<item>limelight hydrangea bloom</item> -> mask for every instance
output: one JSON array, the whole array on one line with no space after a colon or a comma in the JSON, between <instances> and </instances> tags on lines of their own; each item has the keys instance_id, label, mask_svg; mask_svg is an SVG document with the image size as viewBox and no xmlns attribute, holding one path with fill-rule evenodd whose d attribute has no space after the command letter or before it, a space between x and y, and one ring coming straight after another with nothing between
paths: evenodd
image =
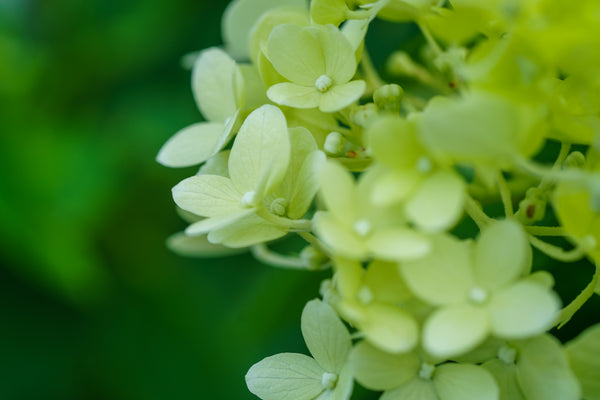
<instances>
[{"instance_id":1,"label":"limelight hydrangea bloom","mask_svg":"<svg viewBox=\"0 0 600 400\"><path fill-rule=\"evenodd\" d=\"M199 109L206 120L179 131L159 150L158 161L171 168L201 165L195 174L173 187L173 198L188 228L168 238L168 246L187 256L216 257L247 251L271 266L309 270L332 268L321 289L322 300L309 300L301 316L302 333L311 356L286 352L265 358L250 368L245 380L251 392L263 400L349 400L354 380L388 400L600 400L600 332L595 325L564 346L547 331L565 325L590 297L600 293L600 51L600 2L593 0L566 2L559 0L233 0L223 17L224 48L212 47L197 54L192 71L192 90ZM570 286L547 272L550 264L570 264L560 268L589 267L589 279L577 294L560 299L552 288ZM378 35L378 67L369 56L366 40L381 18L388 36ZM268 246L273 239L287 240L293 254L279 254Z\"/></svg>"}]
</instances>

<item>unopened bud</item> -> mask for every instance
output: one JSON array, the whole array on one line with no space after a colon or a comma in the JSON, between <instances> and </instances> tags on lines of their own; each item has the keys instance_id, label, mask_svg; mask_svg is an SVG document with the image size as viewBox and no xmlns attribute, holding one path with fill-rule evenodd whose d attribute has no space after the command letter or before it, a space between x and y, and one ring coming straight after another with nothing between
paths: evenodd
<instances>
[{"instance_id":1,"label":"unopened bud","mask_svg":"<svg viewBox=\"0 0 600 400\"><path fill-rule=\"evenodd\" d=\"M586 160L584 154L578 151L574 151L567 156L563 164L563 168L583 168L585 164Z\"/></svg>"},{"instance_id":2,"label":"unopened bud","mask_svg":"<svg viewBox=\"0 0 600 400\"><path fill-rule=\"evenodd\" d=\"M357 107L352 110L350 117L353 123L362 127L366 127L369 122L373 117L377 116L378 112L377 107L372 103L368 103Z\"/></svg>"},{"instance_id":3,"label":"unopened bud","mask_svg":"<svg viewBox=\"0 0 600 400\"><path fill-rule=\"evenodd\" d=\"M519 209L517 213L519 220L526 225L530 225L543 219L544 218L547 205L547 196L541 189L533 187L529 189L526 194L526 196L519 204Z\"/></svg>"},{"instance_id":4,"label":"unopened bud","mask_svg":"<svg viewBox=\"0 0 600 400\"><path fill-rule=\"evenodd\" d=\"M304 263L307 269L312 270L318 270L323 268L328 259L323 253L314 247L309 245L304 248L300 253L300 257Z\"/></svg>"},{"instance_id":5,"label":"unopened bud","mask_svg":"<svg viewBox=\"0 0 600 400\"><path fill-rule=\"evenodd\" d=\"M346 139L339 132L333 131L328 134L325 140L324 147L324 151L329 155L334 156L338 156L344 153Z\"/></svg>"},{"instance_id":6,"label":"unopened bud","mask_svg":"<svg viewBox=\"0 0 600 400\"><path fill-rule=\"evenodd\" d=\"M395 84L388 84L378 88L373 95L373 100L376 106L382 111L399 112L401 104L402 99L404 94L403 89L399 85Z\"/></svg>"}]
</instances>

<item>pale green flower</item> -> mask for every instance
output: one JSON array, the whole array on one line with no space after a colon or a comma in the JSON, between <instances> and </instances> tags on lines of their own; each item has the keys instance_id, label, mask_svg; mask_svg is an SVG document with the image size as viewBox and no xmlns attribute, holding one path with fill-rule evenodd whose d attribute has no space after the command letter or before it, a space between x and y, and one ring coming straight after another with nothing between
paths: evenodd
<instances>
[{"instance_id":1,"label":"pale green flower","mask_svg":"<svg viewBox=\"0 0 600 400\"><path fill-rule=\"evenodd\" d=\"M474 245L469 242L460 241L449 236L439 236L435 238L431 253L422 259L402 263L401 268L408 285L418 298L440 307L429 316L423 328L423 346L426 351L437 357L454 357L473 349L491 334L503 339L523 339L543 333L553 325L560 307L559 298L548 287L534 280L522 279L521 276L529 271L531 259L529 244L521 226L511 220L496 222L484 230Z\"/></svg>"},{"instance_id":2,"label":"pale green flower","mask_svg":"<svg viewBox=\"0 0 600 400\"><path fill-rule=\"evenodd\" d=\"M228 158L228 176L202 174L186 179L172 189L175 202L183 209L197 215L208 217L189 226L186 230L187 235L207 234L210 242L224 244L231 247L243 247L281 237L288 231L294 220L302 217L308 208L316 191L313 169L324 158L309 132L301 128L288 129L282 112L274 106L266 105L250 114L240 129ZM290 155L291 142L296 151Z\"/></svg>"},{"instance_id":3,"label":"pale green flower","mask_svg":"<svg viewBox=\"0 0 600 400\"><path fill-rule=\"evenodd\" d=\"M418 327L414 317L403 305L408 300L412 298L412 294L406 286L398 272L395 264L376 260L371 262L366 270L362 270L361 262L338 259L334 264L336 271L335 277L337 284L339 295L333 303L340 315L362 332L367 340L380 349L394 353L407 352L414 348L418 341Z\"/></svg>"},{"instance_id":4,"label":"pale green flower","mask_svg":"<svg viewBox=\"0 0 600 400\"><path fill-rule=\"evenodd\" d=\"M439 364L435 360L420 356L416 351L402 354L389 354L378 349L363 341L355 346L351 354L351 362L356 380L365 387L373 390L384 391L381 400L499 400L499 394L498 387L491 374L482 367L468 364L448 363Z\"/></svg>"},{"instance_id":5,"label":"pale green flower","mask_svg":"<svg viewBox=\"0 0 600 400\"><path fill-rule=\"evenodd\" d=\"M318 236L328 245L337 256L359 260L374 257L390 261L419 258L428 253L430 246L428 237L409 228L401 213L390 207L379 207L372 204L370 200L371 185L374 179L370 173L363 174L356 186L350 173L334 161L329 161L320 169L318 178L320 193L328 211L320 211L315 214L313 221L313 227Z\"/></svg>"},{"instance_id":6,"label":"pale green flower","mask_svg":"<svg viewBox=\"0 0 600 400\"><path fill-rule=\"evenodd\" d=\"M290 24L282 24L272 30L267 43L267 56L276 71L290 82L276 83L268 89L267 96L277 104L300 108L318 108L324 112L333 112L342 109L358 100L366 88L365 82L360 80L351 81L355 73L357 65L353 47L339 30L334 25L302 27Z\"/></svg>"},{"instance_id":7,"label":"pale green flower","mask_svg":"<svg viewBox=\"0 0 600 400\"><path fill-rule=\"evenodd\" d=\"M427 153L417 134L413 121L391 116L385 116L377 119L367 127L367 135L370 148L374 158L383 165L371 192L372 202L378 206L388 206L394 204L402 204L406 218L420 230L431 232L445 231L452 227L462 215L465 185L460 175L450 168L440 168L432 156Z\"/></svg>"},{"instance_id":8,"label":"pale green flower","mask_svg":"<svg viewBox=\"0 0 600 400\"><path fill-rule=\"evenodd\" d=\"M264 359L251 367L246 376L246 382L250 391L263 400L348 400L352 392L353 383L352 372L348 364L348 359L352 344L350 335L346 328L329 305L316 299L307 303L303 311L301 323L303 337L313 358L302 354L290 353L282 353Z\"/></svg>"},{"instance_id":9,"label":"pale green flower","mask_svg":"<svg viewBox=\"0 0 600 400\"><path fill-rule=\"evenodd\" d=\"M485 361L482 366L492 373L500 388L500 400L544 400L548 399L577 400L581 398L581 392L579 384L571 369L565 353L559 341L551 335L546 334L526 340L514 341L498 345L495 358ZM591 400L592 398L584 397Z\"/></svg>"},{"instance_id":10,"label":"pale green flower","mask_svg":"<svg viewBox=\"0 0 600 400\"><path fill-rule=\"evenodd\" d=\"M582 388L582 397L588 400L600 400L600 324L596 324L586 330L573 340L567 343L566 350L570 365Z\"/></svg>"}]
</instances>

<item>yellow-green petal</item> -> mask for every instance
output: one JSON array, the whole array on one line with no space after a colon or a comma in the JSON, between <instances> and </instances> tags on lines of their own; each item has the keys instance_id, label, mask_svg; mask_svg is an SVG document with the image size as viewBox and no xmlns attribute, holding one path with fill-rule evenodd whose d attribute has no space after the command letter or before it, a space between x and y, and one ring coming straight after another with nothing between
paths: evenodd
<instances>
[{"instance_id":1,"label":"yellow-green petal","mask_svg":"<svg viewBox=\"0 0 600 400\"><path fill-rule=\"evenodd\" d=\"M197 215L210 217L227 214L231 211L240 207L241 195L235 188L230 179L221 176L209 175L192 176L182 181L171 190L176 204L183 209Z\"/></svg>"},{"instance_id":2,"label":"yellow-green petal","mask_svg":"<svg viewBox=\"0 0 600 400\"><path fill-rule=\"evenodd\" d=\"M267 95L270 100L280 105L303 109L308 109L318 107L321 100L321 95L314 86L304 86L288 82L283 82L271 86L267 91Z\"/></svg>"},{"instance_id":3,"label":"yellow-green petal","mask_svg":"<svg viewBox=\"0 0 600 400\"><path fill-rule=\"evenodd\" d=\"M499 400L499 391L498 386L493 377L488 371L479 366L464 364L453 364L449 363L436 367L433 377L433 384L440 399L445 400Z\"/></svg>"},{"instance_id":4,"label":"yellow-green petal","mask_svg":"<svg viewBox=\"0 0 600 400\"><path fill-rule=\"evenodd\" d=\"M366 89L366 82L361 80L356 80L340 85L334 86L326 92L321 94L319 104L319 109L323 112L333 112L338 111L354 103L360 98Z\"/></svg>"}]
</instances>

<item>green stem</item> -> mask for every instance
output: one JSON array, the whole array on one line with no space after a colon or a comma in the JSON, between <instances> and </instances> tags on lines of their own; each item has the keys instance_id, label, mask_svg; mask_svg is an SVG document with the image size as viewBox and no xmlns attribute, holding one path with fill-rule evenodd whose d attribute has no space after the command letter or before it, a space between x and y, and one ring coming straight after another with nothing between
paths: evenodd
<instances>
[{"instance_id":1,"label":"green stem","mask_svg":"<svg viewBox=\"0 0 600 400\"><path fill-rule=\"evenodd\" d=\"M569 153L571 148L571 143L561 142L561 147L558 155L552 167L551 166L551 171L559 171L561 168ZM550 189L554 183L555 180L544 177L540 183L538 187L540 189L546 191Z\"/></svg>"},{"instance_id":2,"label":"green stem","mask_svg":"<svg viewBox=\"0 0 600 400\"><path fill-rule=\"evenodd\" d=\"M586 246L580 243L574 248L570 250L565 250L559 247L543 241L532 235L529 235L529 240L532 245L542 252L554 259L564 262L573 262L583 258L588 250L588 246Z\"/></svg>"},{"instance_id":3,"label":"green stem","mask_svg":"<svg viewBox=\"0 0 600 400\"><path fill-rule=\"evenodd\" d=\"M579 294L574 300L561 310L560 314L557 321L558 329L562 328L583 305L594 293L596 285L597 285L600 278L600 267L597 266L595 273L592 278L590 282Z\"/></svg>"},{"instance_id":4,"label":"green stem","mask_svg":"<svg viewBox=\"0 0 600 400\"><path fill-rule=\"evenodd\" d=\"M257 215L258 215L269 222L286 229L293 231L311 231L312 221L303 219L298 220L294 220L287 218L282 217L275 215L268 211L263 208L258 208L256 211Z\"/></svg>"},{"instance_id":5,"label":"green stem","mask_svg":"<svg viewBox=\"0 0 600 400\"><path fill-rule=\"evenodd\" d=\"M492 220L483 210L481 206L477 201L467 194L465 198L464 206L465 210L470 217L476 223L480 230L489 224Z\"/></svg>"},{"instance_id":6,"label":"green stem","mask_svg":"<svg viewBox=\"0 0 600 400\"><path fill-rule=\"evenodd\" d=\"M265 264L273 266L282 268L295 269L306 269L306 265L300 258L296 257L285 256L272 251L263 243L251 246L251 251L254 257Z\"/></svg>"},{"instance_id":7,"label":"green stem","mask_svg":"<svg viewBox=\"0 0 600 400\"><path fill-rule=\"evenodd\" d=\"M417 22L417 24L426 40L428 43L432 48L436 54L438 56L442 55L443 51L427 27L421 22Z\"/></svg>"},{"instance_id":8,"label":"green stem","mask_svg":"<svg viewBox=\"0 0 600 400\"><path fill-rule=\"evenodd\" d=\"M385 81L383 81L377 72L373 64L369 54L365 46L362 55L361 60L361 64L365 80L367 84L367 89L366 94L371 94L378 88L385 85Z\"/></svg>"},{"instance_id":9,"label":"green stem","mask_svg":"<svg viewBox=\"0 0 600 400\"><path fill-rule=\"evenodd\" d=\"M525 226L524 229L530 234L537 236L565 236L566 234L562 227L532 226Z\"/></svg>"},{"instance_id":10,"label":"green stem","mask_svg":"<svg viewBox=\"0 0 600 400\"><path fill-rule=\"evenodd\" d=\"M504 208L504 212L506 217L513 217L514 213L512 202L512 198L511 193L506 181L503 176L501 172L499 172L497 177L500 194Z\"/></svg>"},{"instance_id":11,"label":"green stem","mask_svg":"<svg viewBox=\"0 0 600 400\"><path fill-rule=\"evenodd\" d=\"M325 245L325 244L320 241L317 237L308 232L297 232L297 234L305 240L311 245L318 250L324 254L328 257L331 258L332 254Z\"/></svg>"}]
</instances>

